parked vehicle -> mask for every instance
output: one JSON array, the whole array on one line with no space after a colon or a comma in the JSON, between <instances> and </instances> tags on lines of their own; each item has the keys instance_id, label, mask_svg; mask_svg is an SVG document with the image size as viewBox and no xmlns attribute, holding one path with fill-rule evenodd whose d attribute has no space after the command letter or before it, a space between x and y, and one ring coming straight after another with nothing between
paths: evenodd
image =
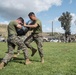
<instances>
[{"instance_id":1,"label":"parked vehicle","mask_svg":"<svg viewBox=\"0 0 76 75\"><path fill-rule=\"evenodd\" d=\"M58 42L58 39L51 39L50 42Z\"/></svg>"},{"instance_id":2,"label":"parked vehicle","mask_svg":"<svg viewBox=\"0 0 76 75\"><path fill-rule=\"evenodd\" d=\"M62 41L56 38L49 38L49 41L52 42L60 42Z\"/></svg>"},{"instance_id":3,"label":"parked vehicle","mask_svg":"<svg viewBox=\"0 0 76 75\"><path fill-rule=\"evenodd\" d=\"M6 42L5 38L1 37L0 38L0 42Z\"/></svg>"},{"instance_id":4,"label":"parked vehicle","mask_svg":"<svg viewBox=\"0 0 76 75\"><path fill-rule=\"evenodd\" d=\"M44 37L43 38L43 42L49 42L48 38Z\"/></svg>"}]
</instances>

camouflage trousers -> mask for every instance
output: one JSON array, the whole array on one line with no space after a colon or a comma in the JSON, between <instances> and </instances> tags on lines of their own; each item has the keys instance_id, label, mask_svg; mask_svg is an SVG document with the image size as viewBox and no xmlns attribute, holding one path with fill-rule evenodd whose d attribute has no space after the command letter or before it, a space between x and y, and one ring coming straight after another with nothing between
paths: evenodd
<instances>
[{"instance_id":1,"label":"camouflage trousers","mask_svg":"<svg viewBox=\"0 0 76 75\"><path fill-rule=\"evenodd\" d=\"M24 42L26 38L23 34L23 36L19 36L20 39ZM20 53L21 49L20 45L19 47L18 45L17 52L18 53Z\"/></svg>"},{"instance_id":2,"label":"camouflage trousers","mask_svg":"<svg viewBox=\"0 0 76 75\"><path fill-rule=\"evenodd\" d=\"M23 52L25 59L29 58L28 57L28 53L26 45L25 46L23 39L22 41L21 37L15 35L11 35L13 36L8 37L7 44L8 42L8 52L5 56L2 61L6 63L11 60L12 56L13 58L14 51L12 51L16 48L14 47L17 46L21 48Z\"/></svg>"},{"instance_id":3,"label":"camouflage trousers","mask_svg":"<svg viewBox=\"0 0 76 75\"><path fill-rule=\"evenodd\" d=\"M42 41L42 37L36 34L30 34L32 35L28 36L24 42L26 46L32 50L36 48L32 47L33 46L29 43L32 43L34 41L37 45L38 50L40 57L43 57L43 51L42 46L43 48Z\"/></svg>"}]
</instances>

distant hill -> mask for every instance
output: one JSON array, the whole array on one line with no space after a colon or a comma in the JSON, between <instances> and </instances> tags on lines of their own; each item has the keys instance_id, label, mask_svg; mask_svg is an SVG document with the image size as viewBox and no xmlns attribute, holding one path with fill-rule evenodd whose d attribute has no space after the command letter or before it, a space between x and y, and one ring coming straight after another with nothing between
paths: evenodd
<instances>
[{"instance_id":1,"label":"distant hill","mask_svg":"<svg viewBox=\"0 0 76 75\"><path fill-rule=\"evenodd\" d=\"M7 25L3 24L0 24L0 35L1 35L6 38L7 38Z\"/></svg>"},{"instance_id":2,"label":"distant hill","mask_svg":"<svg viewBox=\"0 0 76 75\"><path fill-rule=\"evenodd\" d=\"M4 36L3 37L7 38L7 32L8 34L7 29L7 25L5 24L0 24L0 35ZM48 36L50 34L45 32L44 31L43 36ZM28 32L26 36L27 36L32 32Z\"/></svg>"},{"instance_id":3,"label":"distant hill","mask_svg":"<svg viewBox=\"0 0 76 75\"><path fill-rule=\"evenodd\" d=\"M3 24L0 24L0 35L1 35L6 38L7 38L7 32L8 34L7 29L7 25ZM44 31L43 36L48 36L50 34L45 32ZM32 32L28 32L26 36L27 36Z\"/></svg>"},{"instance_id":4,"label":"distant hill","mask_svg":"<svg viewBox=\"0 0 76 75\"><path fill-rule=\"evenodd\" d=\"M8 35L7 29L7 25L5 24L0 24L0 35L1 35L6 38L7 38L7 33ZM52 36L52 32L43 32L43 34L41 34L45 37L50 36ZM58 37L60 35L62 35L62 33L59 33L55 32L54 31L53 36ZM26 36L27 36L32 32L28 32Z\"/></svg>"}]
</instances>

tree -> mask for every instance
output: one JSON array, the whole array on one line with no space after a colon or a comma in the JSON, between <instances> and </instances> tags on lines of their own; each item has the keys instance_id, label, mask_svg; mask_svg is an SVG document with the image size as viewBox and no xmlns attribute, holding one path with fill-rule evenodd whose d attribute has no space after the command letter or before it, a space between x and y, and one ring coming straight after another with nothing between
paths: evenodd
<instances>
[{"instance_id":1,"label":"tree","mask_svg":"<svg viewBox=\"0 0 76 75\"><path fill-rule=\"evenodd\" d=\"M76 19L74 22L76 26Z\"/></svg>"},{"instance_id":2,"label":"tree","mask_svg":"<svg viewBox=\"0 0 76 75\"><path fill-rule=\"evenodd\" d=\"M61 26L65 31L65 36L66 42L69 42L70 38L71 32L70 30L72 17L69 12L63 12L62 15L57 19L61 22Z\"/></svg>"}]
</instances>

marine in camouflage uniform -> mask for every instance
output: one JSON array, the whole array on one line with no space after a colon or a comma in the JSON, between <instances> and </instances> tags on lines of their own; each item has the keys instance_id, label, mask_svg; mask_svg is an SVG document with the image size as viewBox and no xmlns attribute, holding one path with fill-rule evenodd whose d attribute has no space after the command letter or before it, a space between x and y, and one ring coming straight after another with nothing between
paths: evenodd
<instances>
[{"instance_id":1,"label":"marine in camouflage uniform","mask_svg":"<svg viewBox=\"0 0 76 75\"><path fill-rule=\"evenodd\" d=\"M41 58L41 62L44 63L43 49L41 48L43 47L42 42L42 25L40 20L36 18L35 14L32 12L31 11L28 15L29 17L32 21L33 22L29 25L24 24L26 25L24 26L31 28L33 30L32 34L28 37L26 38L25 42L26 46L32 50L33 52L34 53L30 56L32 56L36 53L36 49L29 44L34 41L36 42L39 53L39 54Z\"/></svg>"},{"instance_id":2,"label":"marine in camouflage uniform","mask_svg":"<svg viewBox=\"0 0 76 75\"><path fill-rule=\"evenodd\" d=\"M8 52L3 59L1 64L0 65L0 69L2 69L3 68L5 64L7 64L8 61L10 61L14 54L13 50L14 50L16 45L20 47L23 51L24 57L26 61L25 60L25 64L30 64L30 62L28 58L28 54L27 47L25 45L23 40L18 36L17 35L17 31L16 30L20 25L20 24L24 22L23 18L21 17L17 19L18 20L12 21L10 22L8 26L8 42L7 40L8 46Z\"/></svg>"},{"instance_id":3,"label":"marine in camouflage uniform","mask_svg":"<svg viewBox=\"0 0 76 75\"><path fill-rule=\"evenodd\" d=\"M18 36L20 36L20 37L24 42L26 38L26 33L31 29L22 25L22 28L20 30L18 27L17 32ZM21 50L20 46L19 48L18 46L17 51L17 55L14 56L18 57L16 56L19 55L19 54ZM30 20L26 22L27 25L32 23L32 21ZM33 55L33 50L32 53Z\"/></svg>"}]
</instances>

